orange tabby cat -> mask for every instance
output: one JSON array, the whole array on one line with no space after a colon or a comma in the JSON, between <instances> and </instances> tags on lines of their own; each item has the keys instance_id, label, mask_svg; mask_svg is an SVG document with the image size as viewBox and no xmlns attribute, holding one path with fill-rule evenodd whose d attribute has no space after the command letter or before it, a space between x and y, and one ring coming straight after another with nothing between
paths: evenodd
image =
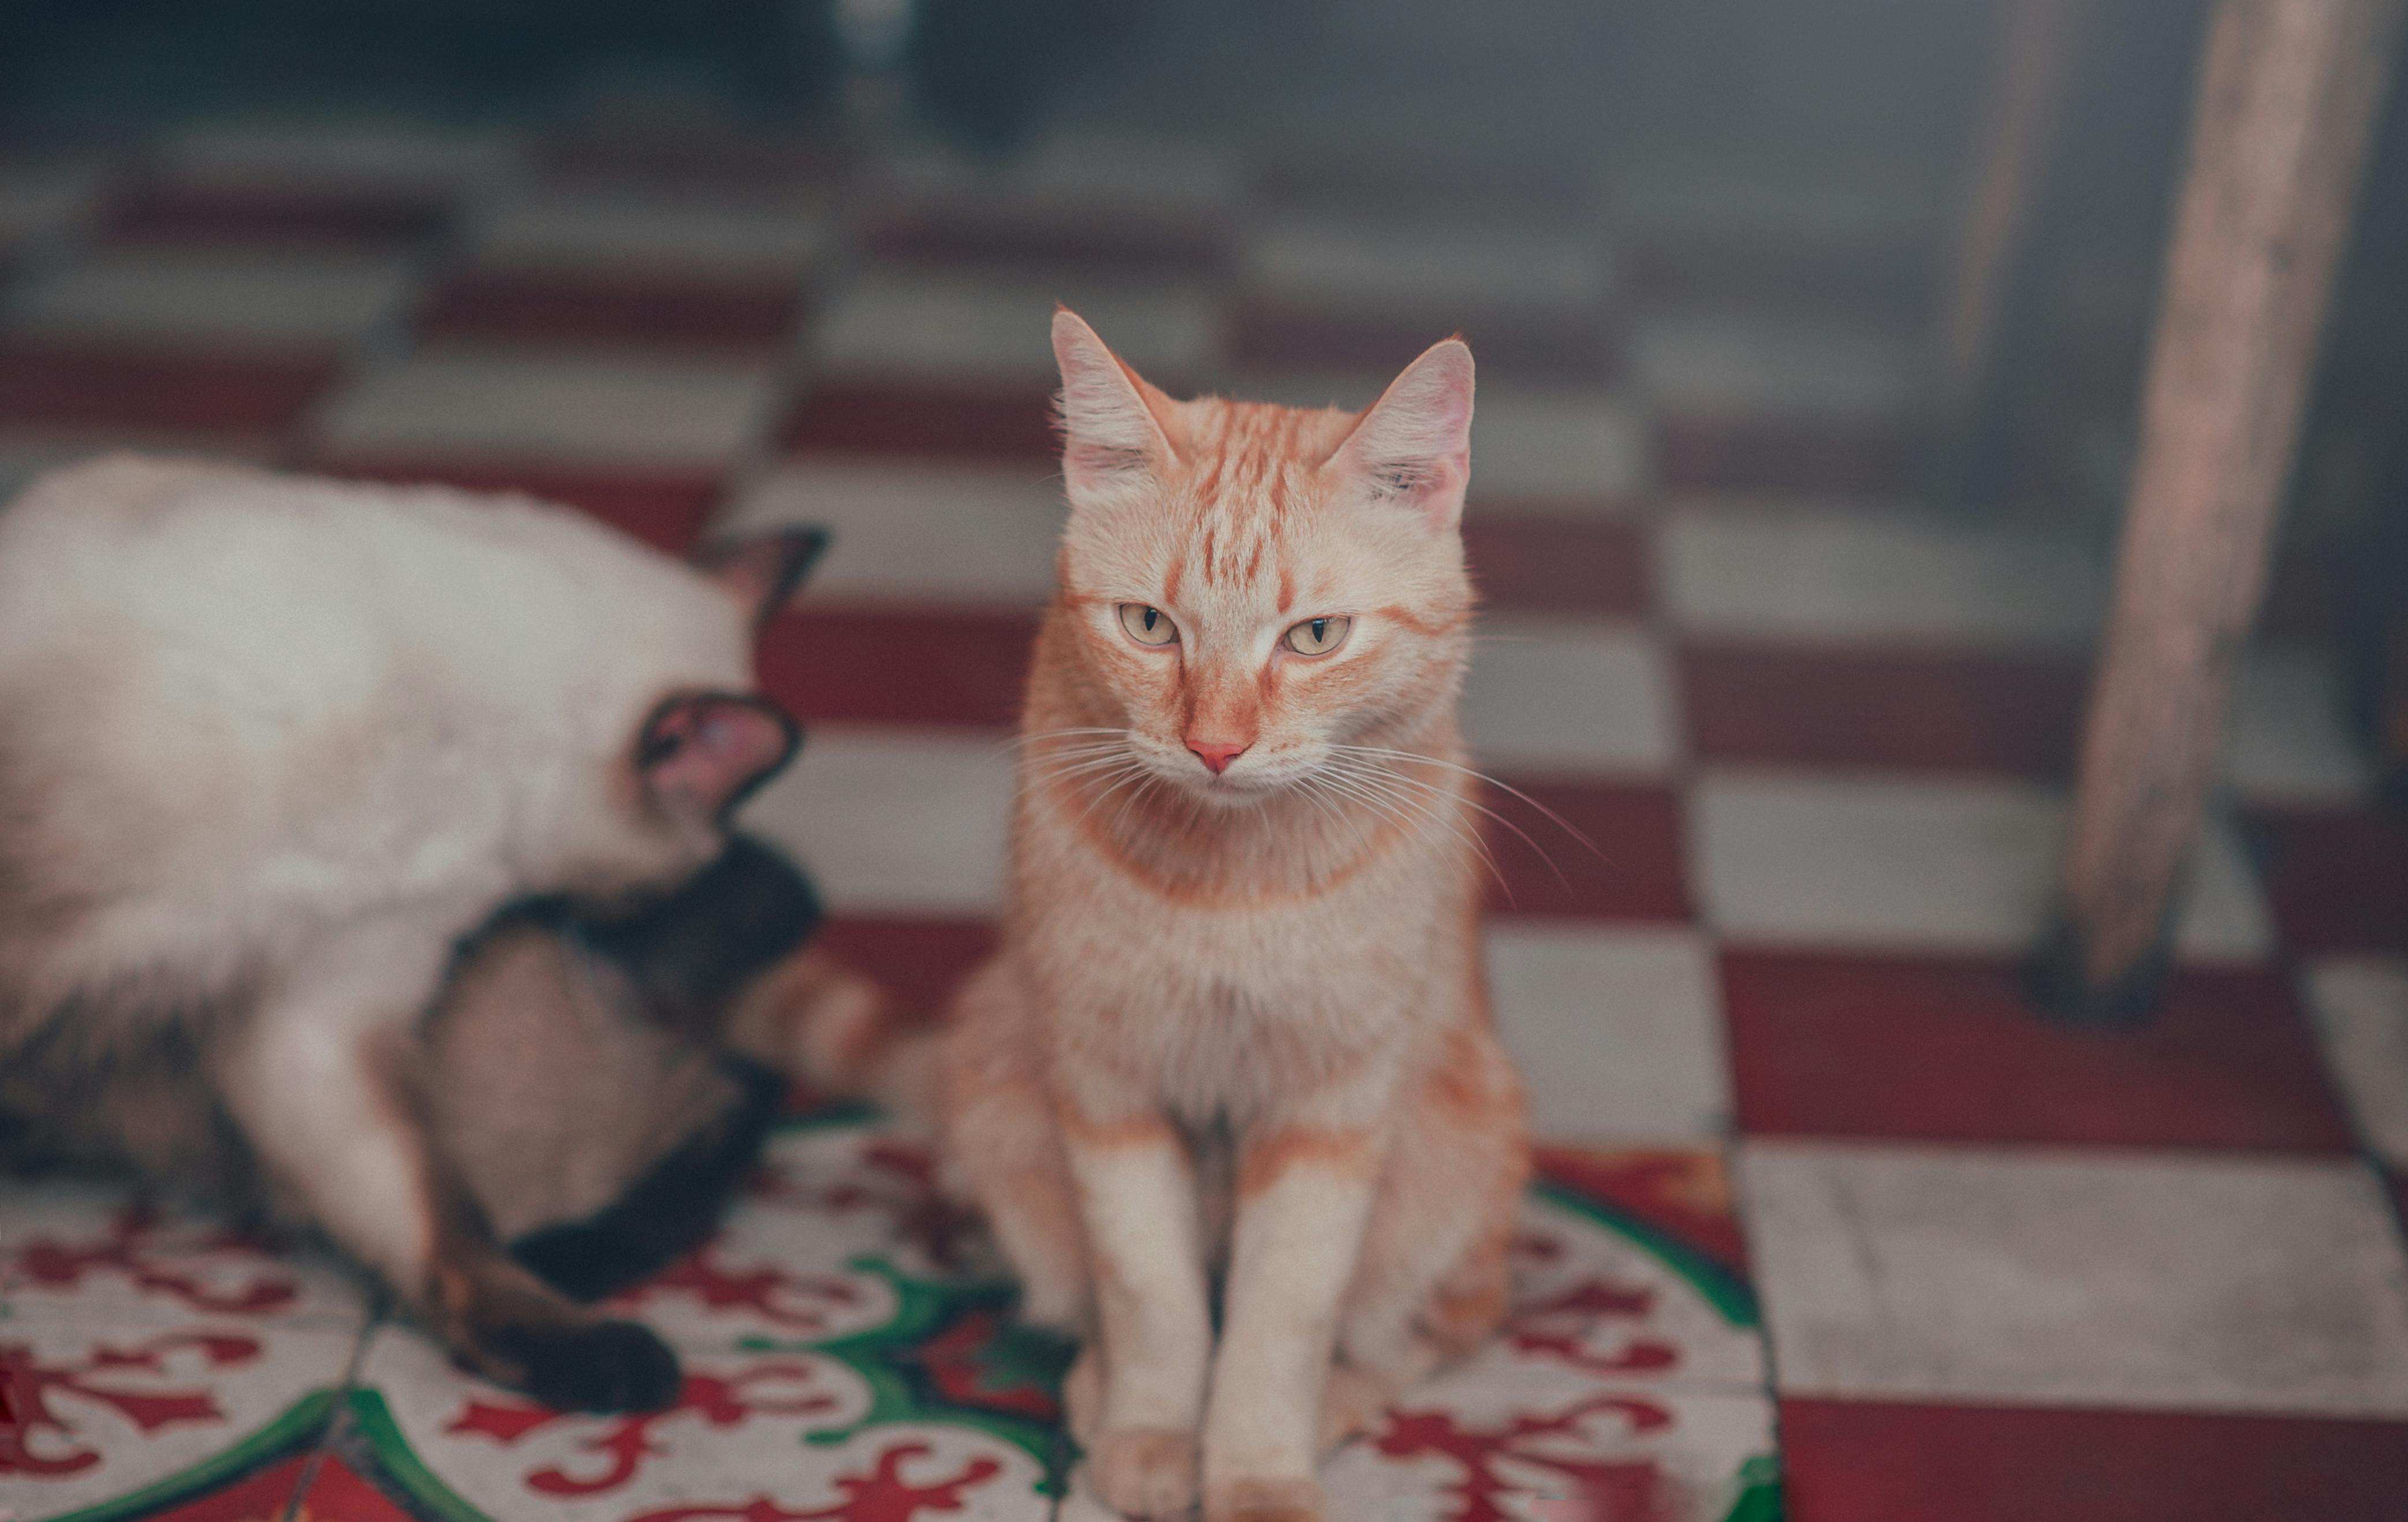
<instances>
[{"instance_id":1,"label":"orange tabby cat","mask_svg":"<svg viewBox=\"0 0 2408 1522\"><path fill-rule=\"evenodd\" d=\"M1317 1516L1314 1459L1400 1387L1488 1334L1506 1304L1506 1244L1527 1167L1523 1090L1490 1021L1479 942L1481 846L1456 711L1474 606L1460 538L1474 366L1461 341L1433 346L1365 413L1167 397L1066 309L1055 316L1069 516L1026 700L1003 948L963 991L942 1059L941 1150L950 1177L983 1209L1024 1282L1025 1312L1089 1338L1068 1393L1096 1494L1122 1513L1158 1518L1202 1501L1207 1522ZM1217 1270L1225 1299L1217 1352L1207 1299Z\"/></svg>"}]
</instances>

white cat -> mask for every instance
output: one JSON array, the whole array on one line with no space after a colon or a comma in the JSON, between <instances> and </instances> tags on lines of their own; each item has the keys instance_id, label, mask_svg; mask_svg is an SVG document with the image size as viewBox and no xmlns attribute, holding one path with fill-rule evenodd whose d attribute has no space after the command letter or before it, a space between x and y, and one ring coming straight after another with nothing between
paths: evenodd
<instances>
[{"instance_id":1,"label":"white cat","mask_svg":"<svg viewBox=\"0 0 2408 1522\"><path fill-rule=\"evenodd\" d=\"M751 635L798 579L821 540L810 530L752 541L686 567L563 509L447 490L346 484L210 465L118 457L50 473L0 512L0 1113L108 1130L122 1152L144 1159L145 1092L202 1077L289 1211L306 1216L388 1280L466 1363L555 1404L601 1408L660 1404L675 1392L675 1359L649 1331L580 1310L512 1263L427 1132L427 1101L410 1038L460 938L508 899L537 893L627 905L676 886L720 852L729 810L791 756L797 730L753 688Z\"/></svg>"}]
</instances>

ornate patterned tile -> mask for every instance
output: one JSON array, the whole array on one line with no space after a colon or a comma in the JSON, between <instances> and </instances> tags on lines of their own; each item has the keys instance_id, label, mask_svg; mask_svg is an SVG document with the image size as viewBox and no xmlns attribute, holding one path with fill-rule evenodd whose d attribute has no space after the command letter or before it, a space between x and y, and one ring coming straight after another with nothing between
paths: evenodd
<instances>
[{"instance_id":1,"label":"ornate patterned tile","mask_svg":"<svg viewBox=\"0 0 2408 1522\"><path fill-rule=\"evenodd\" d=\"M578 1522L805 1522L913 1518L924 1512L997 1519L1044 1516L1076 1459L1059 1429L1055 1388L1070 1349L1009 1320L1010 1293L983 1241L934 1203L924 1154L884 1129L838 1111L781 1132L745 1199L714 1242L615 1302L680 1347L689 1376L677 1404L662 1413L610 1416L554 1413L453 1371L418 1333L383 1328L369 1348L335 1450L419 1514L452 1519L558 1517ZM1683 1237L1681 1209L1653 1210L1651 1199L1686 1198L1727 1225L1727 1196L1712 1154L1577 1155L1533 1195L1517 1247L1518 1308L1494 1345L1407 1398L1326 1471L1342 1515L1468 1522L1539 1512L1546 1499L1655 1497L1659 1515L1721 1518L1760 1502L1770 1467L1770 1411L1750 1293L1713 1247ZM1691 1179L1686 1195L1647 1182Z\"/></svg>"}]
</instances>

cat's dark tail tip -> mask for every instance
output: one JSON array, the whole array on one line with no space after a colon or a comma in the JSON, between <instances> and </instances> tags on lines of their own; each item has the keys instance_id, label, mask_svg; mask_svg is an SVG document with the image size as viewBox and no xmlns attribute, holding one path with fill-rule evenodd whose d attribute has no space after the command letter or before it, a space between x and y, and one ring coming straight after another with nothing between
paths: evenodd
<instances>
[{"instance_id":1,"label":"cat's dark tail tip","mask_svg":"<svg viewBox=\"0 0 2408 1522\"><path fill-rule=\"evenodd\" d=\"M602 1320L564 1327L520 1328L495 1337L502 1352L524 1368L523 1388L535 1400L556 1410L600 1413L656 1411L675 1403L683 1380L675 1353L657 1335L638 1323L623 1320Z\"/></svg>"}]
</instances>

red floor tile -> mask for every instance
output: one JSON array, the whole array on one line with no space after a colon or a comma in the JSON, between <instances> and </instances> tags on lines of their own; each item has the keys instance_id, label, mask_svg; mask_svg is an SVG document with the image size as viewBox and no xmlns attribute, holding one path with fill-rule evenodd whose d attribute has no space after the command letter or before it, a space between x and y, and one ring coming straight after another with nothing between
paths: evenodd
<instances>
[{"instance_id":1,"label":"red floor tile","mask_svg":"<svg viewBox=\"0 0 2408 1522\"><path fill-rule=\"evenodd\" d=\"M1738 1125L1748 1134L2074 1145L2248 1149L2349 1153L2354 1138L2325 1077L2315 1037L2282 974L2263 969L2186 969L2176 974L2155 1021L2135 1032L2076 1030L2044 1021L2022 1001L2014 965L1985 960L1725 951L1721 967Z\"/></svg>"},{"instance_id":2,"label":"red floor tile","mask_svg":"<svg viewBox=\"0 0 2408 1522\"><path fill-rule=\"evenodd\" d=\"M612 275L548 269L476 272L464 275L436 294L422 323L428 336L542 343L615 343L724 349L771 350L786 339L804 309L796 282L781 280L718 280L670 276Z\"/></svg>"},{"instance_id":3,"label":"red floor tile","mask_svg":"<svg viewBox=\"0 0 2408 1522\"><path fill-rule=\"evenodd\" d=\"M112 241L136 243L294 244L375 247L411 243L437 236L448 225L452 213L448 201L438 196L358 192L307 192L277 188L153 186L132 191L110 208L104 222L104 235Z\"/></svg>"},{"instance_id":4,"label":"red floor tile","mask_svg":"<svg viewBox=\"0 0 2408 1522\"><path fill-rule=\"evenodd\" d=\"M874 382L838 382L814 388L786 427L786 445L798 452L918 454L949 458L1054 460L1061 448L1054 427L1052 394L1044 389L986 389Z\"/></svg>"},{"instance_id":5,"label":"red floor tile","mask_svg":"<svg viewBox=\"0 0 2408 1522\"><path fill-rule=\"evenodd\" d=\"M693 548L717 500L722 483L716 472L706 471L669 474L593 473L545 466L466 465L358 456L334 456L315 463L311 467L333 475L403 483L443 483L475 491L515 492L576 507L656 548L680 555Z\"/></svg>"},{"instance_id":6,"label":"red floor tile","mask_svg":"<svg viewBox=\"0 0 2408 1522\"><path fill-rule=\"evenodd\" d=\"M1551 319L1522 314L1433 309L1421 319L1380 320L1340 316L1306 308L1254 302L1236 313L1230 340L1231 359L1241 367L1364 370L1381 373L1398 372L1428 346L1453 334L1469 341L1484 374L1595 382L1611 380L1616 365L1615 344L1604 321L1580 312Z\"/></svg>"},{"instance_id":7,"label":"red floor tile","mask_svg":"<svg viewBox=\"0 0 2408 1522\"><path fill-rule=\"evenodd\" d=\"M2310 954L2343 952L2408 953L2408 814L2395 809L2360 811L2255 810L2243 818L2282 935L2294 949Z\"/></svg>"},{"instance_id":8,"label":"red floor tile","mask_svg":"<svg viewBox=\"0 0 2408 1522\"><path fill-rule=\"evenodd\" d=\"M1686 415L1661 418L1656 429L1656 456L1659 484L1666 490L1687 492L1764 491L1844 494L1894 492L1911 484L1912 447L1901 424L1875 420L1795 420Z\"/></svg>"},{"instance_id":9,"label":"red floor tile","mask_svg":"<svg viewBox=\"0 0 2408 1522\"><path fill-rule=\"evenodd\" d=\"M249 1522L283 1516L306 1477L308 1455L297 1455L255 1471L232 1483L139 1515L148 1522ZM394 1515L388 1502L384 1511L362 1514L316 1512L312 1515L330 1522L383 1522L384 1515Z\"/></svg>"},{"instance_id":10,"label":"red floor tile","mask_svg":"<svg viewBox=\"0 0 2408 1522\"><path fill-rule=\"evenodd\" d=\"M1923 1406L1784 1400L1780 1416L1787 1522L2395 1522L2408 1512L2408 1423L2185 1414Z\"/></svg>"},{"instance_id":11,"label":"red floor tile","mask_svg":"<svg viewBox=\"0 0 2408 1522\"><path fill-rule=\"evenodd\" d=\"M863 237L869 254L882 264L906 263L961 266L994 271L1030 270L1136 275L1211 272L1226 261L1226 243L1224 235L1210 223L980 213L971 211L905 211L874 218Z\"/></svg>"},{"instance_id":12,"label":"red floor tile","mask_svg":"<svg viewBox=\"0 0 2408 1522\"><path fill-rule=\"evenodd\" d=\"M1463 531L1473 576L1484 606L1502 610L1555 611L1636 617L1648 607L1647 555L1643 532L1636 524L1617 522L1584 522L1506 516L1483 505L1466 518Z\"/></svg>"},{"instance_id":13,"label":"red floor tile","mask_svg":"<svg viewBox=\"0 0 2408 1522\"><path fill-rule=\"evenodd\" d=\"M300 1497L292 1515L298 1522L305 1518L312 1522L414 1522L419 1514L396 1501L384 1489L351 1467L339 1454L328 1454L311 1477L309 1488ZM278 1513L223 1513L222 1522L267 1522ZM221 1522L219 1517L192 1518L189 1522Z\"/></svg>"},{"instance_id":14,"label":"red floor tile","mask_svg":"<svg viewBox=\"0 0 2408 1522\"><path fill-rule=\"evenodd\" d=\"M920 1012L939 1015L961 981L992 953L996 942L995 926L984 921L880 919L838 917L824 925L817 942L870 976Z\"/></svg>"},{"instance_id":15,"label":"red floor tile","mask_svg":"<svg viewBox=\"0 0 2408 1522\"><path fill-rule=\"evenodd\" d=\"M1037 620L1035 613L896 612L804 610L781 614L764 634L758 665L764 688L807 725L816 721L1009 725L1017 720Z\"/></svg>"},{"instance_id":16,"label":"red floor tile","mask_svg":"<svg viewBox=\"0 0 2408 1522\"><path fill-rule=\"evenodd\" d=\"M1607 1150L1541 1146L1535 1159L1538 1177L1624 1211L1699 1251L1742 1280L1747 1276L1745 1244L1737 1220L1727 1171L1720 1150Z\"/></svg>"},{"instance_id":17,"label":"red floor tile","mask_svg":"<svg viewBox=\"0 0 2408 1522\"><path fill-rule=\"evenodd\" d=\"M1486 834L1498 874L1488 883L1491 911L1522 915L1685 922L1692 916L1680 797L1672 787L1635 783L1604 783L1549 778L1509 777L1527 801L1490 789L1484 797L1502 819L1488 821Z\"/></svg>"},{"instance_id":18,"label":"red floor tile","mask_svg":"<svg viewBox=\"0 0 2408 1522\"><path fill-rule=\"evenodd\" d=\"M1697 753L1707 759L1813 766L1873 767L2059 775L2071 770L2089 675L2080 661L1935 652L1818 650L1782 644L1688 646L1679 656L1688 731Z\"/></svg>"},{"instance_id":19,"label":"red floor tile","mask_svg":"<svg viewBox=\"0 0 2408 1522\"><path fill-rule=\"evenodd\" d=\"M75 425L107 425L252 435L279 432L297 419L334 374L332 362L312 358L267 358L151 351L126 347L0 339L0 422Z\"/></svg>"}]
</instances>

